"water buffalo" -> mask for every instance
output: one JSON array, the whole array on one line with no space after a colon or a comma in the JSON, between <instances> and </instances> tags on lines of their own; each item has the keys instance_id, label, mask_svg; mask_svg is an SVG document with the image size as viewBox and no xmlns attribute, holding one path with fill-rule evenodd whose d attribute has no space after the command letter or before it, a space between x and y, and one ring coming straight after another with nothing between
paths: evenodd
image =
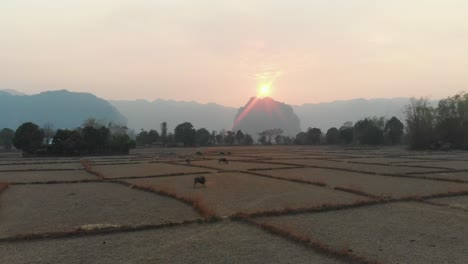
<instances>
[{"instance_id":1,"label":"water buffalo","mask_svg":"<svg viewBox=\"0 0 468 264\"><path fill-rule=\"evenodd\" d=\"M199 176L201 177L195 177L194 180L194 188L195 188L197 183L202 184L205 188L206 178L203 176Z\"/></svg>"},{"instance_id":2,"label":"water buffalo","mask_svg":"<svg viewBox=\"0 0 468 264\"><path fill-rule=\"evenodd\" d=\"M225 158L220 158L218 161L219 164L224 164L222 163L226 164L229 164L229 161Z\"/></svg>"}]
</instances>

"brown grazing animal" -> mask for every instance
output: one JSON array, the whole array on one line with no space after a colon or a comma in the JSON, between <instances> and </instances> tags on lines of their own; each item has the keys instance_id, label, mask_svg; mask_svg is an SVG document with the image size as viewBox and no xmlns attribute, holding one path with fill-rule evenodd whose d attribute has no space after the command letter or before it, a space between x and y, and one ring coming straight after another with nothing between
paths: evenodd
<instances>
[{"instance_id":1,"label":"brown grazing animal","mask_svg":"<svg viewBox=\"0 0 468 264\"><path fill-rule=\"evenodd\" d=\"M196 184L198 183L203 185L205 188L206 178L203 176L199 176L201 177L195 177L194 180L194 188L196 188Z\"/></svg>"},{"instance_id":2,"label":"brown grazing animal","mask_svg":"<svg viewBox=\"0 0 468 264\"><path fill-rule=\"evenodd\" d=\"M188 159L185 159L186 164L190 165L191 163L190 159L186 158Z\"/></svg>"},{"instance_id":3,"label":"brown grazing animal","mask_svg":"<svg viewBox=\"0 0 468 264\"><path fill-rule=\"evenodd\" d=\"M219 164L224 164L222 163L226 164L229 164L229 161L225 158L220 158L218 161Z\"/></svg>"}]
</instances>

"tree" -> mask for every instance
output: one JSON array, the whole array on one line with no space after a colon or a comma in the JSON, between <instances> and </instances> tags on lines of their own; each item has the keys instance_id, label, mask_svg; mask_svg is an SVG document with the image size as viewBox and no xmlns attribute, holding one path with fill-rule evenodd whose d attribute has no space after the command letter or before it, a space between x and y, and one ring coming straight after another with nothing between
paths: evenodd
<instances>
[{"instance_id":1,"label":"tree","mask_svg":"<svg viewBox=\"0 0 468 264\"><path fill-rule=\"evenodd\" d=\"M468 94L457 94L457 95L440 100L438 106L435 110L434 115L435 120L434 129L435 127L434 136L441 142L446 142L456 147L462 147L466 144L465 139L468 134L468 114Z\"/></svg>"},{"instance_id":2,"label":"tree","mask_svg":"<svg viewBox=\"0 0 468 264\"><path fill-rule=\"evenodd\" d=\"M13 140L15 132L11 129L7 128L5 128L0 131L0 143L4 148L6 150L11 150L11 149L13 145Z\"/></svg>"},{"instance_id":3,"label":"tree","mask_svg":"<svg viewBox=\"0 0 468 264\"><path fill-rule=\"evenodd\" d=\"M162 122L161 125L161 141L163 146L165 147L167 143L168 139L167 141L168 134L167 129L167 122Z\"/></svg>"},{"instance_id":4,"label":"tree","mask_svg":"<svg viewBox=\"0 0 468 264\"><path fill-rule=\"evenodd\" d=\"M188 146L192 146L195 144L196 134L196 130L194 129L192 124L188 122L183 122L185 123L180 124L175 128L174 132L175 140L178 142L182 142L186 147Z\"/></svg>"},{"instance_id":5,"label":"tree","mask_svg":"<svg viewBox=\"0 0 468 264\"><path fill-rule=\"evenodd\" d=\"M271 144L272 138L276 138L276 136L281 135L282 135L283 131L282 129L277 128L275 129L271 129L265 130L259 133L258 134L260 138L259 141L263 144Z\"/></svg>"},{"instance_id":6,"label":"tree","mask_svg":"<svg viewBox=\"0 0 468 264\"><path fill-rule=\"evenodd\" d=\"M429 148L434 142L434 109L431 107L427 98L423 98L417 99L412 98L406 110L406 120L407 124L406 128L408 137L408 143L411 149L422 149Z\"/></svg>"},{"instance_id":7,"label":"tree","mask_svg":"<svg viewBox=\"0 0 468 264\"><path fill-rule=\"evenodd\" d=\"M114 135L122 135L127 134L128 136L128 130L129 130L127 126L123 125L113 124L115 123L110 122L108 125L108 129L109 129L111 134Z\"/></svg>"},{"instance_id":8,"label":"tree","mask_svg":"<svg viewBox=\"0 0 468 264\"><path fill-rule=\"evenodd\" d=\"M127 134L119 134L121 133L113 135L110 142L110 146L113 153L114 152L125 154L128 154L130 149L134 144L134 143Z\"/></svg>"},{"instance_id":9,"label":"tree","mask_svg":"<svg viewBox=\"0 0 468 264\"><path fill-rule=\"evenodd\" d=\"M224 138L224 142L227 144L232 145L234 144L236 138L235 137L235 133L232 131L226 131L226 134Z\"/></svg>"},{"instance_id":10,"label":"tree","mask_svg":"<svg viewBox=\"0 0 468 264\"><path fill-rule=\"evenodd\" d=\"M32 153L36 150L41 146L43 140L43 136L42 132L39 127L39 126L31 122L28 122L21 125L15 132L13 140L13 143L16 148L24 151L25 152Z\"/></svg>"},{"instance_id":11,"label":"tree","mask_svg":"<svg viewBox=\"0 0 468 264\"><path fill-rule=\"evenodd\" d=\"M245 134L244 140L244 144L247 145L253 145L254 141L252 136L249 134Z\"/></svg>"},{"instance_id":12,"label":"tree","mask_svg":"<svg viewBox=\"0 0 468 264\"><path fill-rule=\"evenodd\" d=\"M104 152L109 144L110 136L110 130L102 125L100 128L90 127L92 126L88 126L82 129L82 136L87 149L89 153L93 153Z\"/></svg>"},{"instance_id":13,"label":"tree","mask_svg":"<svg viewBox=\"0 0 468 264\"><path fill-rule=\"evenodd\" d=\"M196 131L196 141L197 145L201 146L205 146L209 145L211 136L210 132L206 129L205 128L201 128Z\"/></svg>"},{"instance_id":14,"label":"tree","mask_svg":"<svg viewBox=\"0 0 468 264\"><path fill-rule=\"evenodd\" d=\"M297 134L294 140L294 144L299 145L303 145L307 144L307 139L308 137L306 133L305 132L301 132Z\"/></svg>"},{"instance_id":15,"label":"tree","mask_svg":"<svg viewBox=\"0 0 468 264\"><path fill-rule=\"evenodd\" d=\"M334 127L328 129L326 135L326 143L331 145L338 144L339 142L340 133L338 129Z\"/></svg>"},{"instance_id":16,"label":"tree","mask_svg":"<svg viewBox=\"0 0 468 264\"><path fill-rule=\"evenodd\" d=\"M359 144L372 145L376 145L383 144L384 138L383 134L383 130L384 118L379 118L373 117L375 118L366 118L357 122L354 127L355 138L356 138Z\"/></svg>"},{"instance_id":17,"label":"tree","mask_svg":"<svg viewBox=\"0 0 468 264\"><path fill-rule=\"evenodd\" d=\"M144 146L148 144L149 144L149 137L148 132L142 129L142 130L136 137L136 141L138 145L140 145Z\"/></svg>"},{"instance_id":18,"label":"tree","mask_svg":"<svg viewBox=\"0 0 468 264\"><path fill-rule=\"evenodd\" d=\"M222 130L216 135L216 141L218 145L220 145L224 144L224 136L225 132L226 131Z\"/></svg>"},{"instance_id":19,"label":"tree","mask_svg":"<svg viewBox=\"0 0 468 264\"><path fill-rule=\"evenodd\" d=\"M159 138L160 137L158 132L155 130L151 129L148 133L148 139L149 143L147 144L152 144L157 142Z\"/></svg>"},{"instance_id":20,"label":"tree","mask_svg":"<svg viewBox=\"0 0 468 264\"><path fill-rule=\"evenodd\" d=\"M237 141L237 142L239 145L243 144L243 141L245 137L244 133L240 130L238 130L235 135L235 137Z\"/></svg>"},{"instance_id":21,"label":"tree","mask_svg":"<svg viewBox=\"0 0 468 264\"><path fill-rule=\"evenodd\" d=\"M283 137L281 135L277 135L275 138L275 142L278 146L279 145L283 144Z\"/></svg>"},{"instance_id":22,"label":"tree","mask_svg":"<svg viewBox=\"0 0 468 264\"><path fill-rule=\"evenodd\" d=\"M341 128L340 126L339 133L339 137L340 141L344 144L349 144L353 141L354 135L354 130L352 122L348 122L345 122Z\"/></svg>"},{"instance_id":23,"label":"tree","mask_svg":"<svg viewBox=\"0 0 468 264\"><path fill-rule=\"evenodd\" d=\"M53 138L52 145L53 146L52 150L55 154L59 154L72 155L82 153L86 149L86 145L84 140L81 135L77 130L63 130L59 129Z\"/></svg>"},{"instance_id":24,"label":"tree","mask_svg":"<svg viewBox=\"0 0 468 264\"><path fill-rule=\"evenodd\" d=\"M387 138L389 143L393 145L400 143L403 133L404 126L402 122L397 118L394 116L386 122L384 132L385 137Z\"/></svg>"},{"instance_id":25,"label":"tree","mask_svg":"<svg viewBox=\"0 0 468 264\"><path fill-rule=\"evenodd\" d=\"M307 140L308 144L312 144L315 145L320 143L320 139L322 134L321 130L318 128L308 128L307 133L306 131L307 136Z\"/></svg>"},{"instance_id":26,"label":"tree","mask_svg":"<svg viewBox=\"0 0 468 264\"><path fill-rule=\"evenodd\" d=\"M105 124L104 121L100 120L97 120L97 119L93 117L90 117L84 121L82 125L82 127L91 127L96 128L96 129L106 125Z\"/></svg>"}]
</instances>

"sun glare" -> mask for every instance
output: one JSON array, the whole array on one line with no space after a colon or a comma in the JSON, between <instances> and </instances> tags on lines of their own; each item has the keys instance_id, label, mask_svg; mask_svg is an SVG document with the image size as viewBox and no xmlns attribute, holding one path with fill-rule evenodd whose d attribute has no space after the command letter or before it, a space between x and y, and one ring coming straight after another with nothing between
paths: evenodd
<instances>
[{"instance_id":1,"label":"sun glare","mask_svg":"<svg viewBox=\"0 0 468 264\"><path fill-rule=\"evenodd\" d=\"M260 86L259 93L259 97L261 98L270 96L271 92L271 87L269 85L263 84L265 85Z\"/></svg>"}]
</instances>

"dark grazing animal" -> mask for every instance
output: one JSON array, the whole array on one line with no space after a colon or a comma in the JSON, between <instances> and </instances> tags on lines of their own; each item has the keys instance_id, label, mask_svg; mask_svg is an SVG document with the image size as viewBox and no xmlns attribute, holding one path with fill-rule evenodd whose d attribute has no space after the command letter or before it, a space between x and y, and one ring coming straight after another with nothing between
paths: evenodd
<instances>
[{"instance_id":1,"label":"dark grazing animal","mask_svg":"<svg viewBox=\"0 0 468 264\"><path fill-rule=\"evenodd\" d=\"M224 164L222 163L226 164L229 164L229 161L225 158L220 158L218 161L219 164Z\"/></svg>"},{"instance_id":2,"label":"dark grazing animal","mask_svg":"<svg viewBox=\"0 0 468 264\"><path fill-rule=\"evenodd\" d=\"M185 159L186 164L190 165L191 163L190 159L186 158L188 159Z\"/></svg>"},{"instance_id":3,"label":"dark grazing animal","mask_svg":"<svg viewBox=\"0 0 468 264\"><path fill-rule=\"evenodd\" d=\"M194 180L194 188L195 188L197 183L202 184L205 188L206 178L203 176L199 176L201 177L195 177Z\"/></svg>"}]
</instances>

